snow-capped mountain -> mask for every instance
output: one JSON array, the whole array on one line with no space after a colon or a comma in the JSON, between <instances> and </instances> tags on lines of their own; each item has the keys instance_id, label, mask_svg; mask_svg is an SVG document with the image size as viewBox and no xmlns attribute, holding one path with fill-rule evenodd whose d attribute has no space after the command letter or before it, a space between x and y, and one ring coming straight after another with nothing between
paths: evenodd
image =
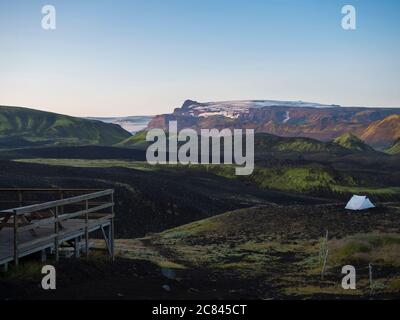
<instances>
[{"instance_id":1,"label":"snow-capped mountain","mask_svg":"<svg viewBox=\"0 0 400 320\"><path fill-rule=\"evenodd\" d=\"M250 113L250 109L259 109L267 107L284 107L293 108L297 107L302 108L329 108L340 107L336 105L327 105L318 103L298 101L288 101L266 100L253 100L231 101L211 102L201 103L191 100L187 100L181 109L177 109L176 112L180 110L185 113L194 116L200 117L223 116L227 118L237 119L241 115Z\"/></svg>"},{"instance_id":2,"label":"snow-capped mountain","mask_svg":"<svg viewBox=\"0 0 400 320\"><path fill-rule=\"evenodd\" d=\"M356 135L374 147L383 148L392 145L395 140L400 137L399 124L400 108L392 108L342 107L338 105L330 105L308 102L296 101L252 100L211 102L201 103L187 99L181 108L176 108L173 113L154 117L148 125L147 129L158 128L168 130L168 121L178 121L178 128L192 128L196 130L213 128L220 129L226 128L253 129L257 132L264 132L287 137L308 137L328 141L338 137L343 134L350 132Z\"/></svg>"}]
</instances>

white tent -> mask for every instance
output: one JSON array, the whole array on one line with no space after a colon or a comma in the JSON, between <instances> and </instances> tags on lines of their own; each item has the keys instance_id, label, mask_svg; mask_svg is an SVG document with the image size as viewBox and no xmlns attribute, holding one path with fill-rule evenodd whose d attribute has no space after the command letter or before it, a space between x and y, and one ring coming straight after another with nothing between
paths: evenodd
<instances>
[{"instance_id":1,"label":"white tent","mask_svg":"<svg viewBox=\"0 0 400 320\"><path fill-rule=\"evenodd\" d=\"M368 197L364 196L360 196L354 195L347 204L346 209L351 210L364 210L368 209L373 208L375 207L369 199Z\"/></svg>"}]
</instances>

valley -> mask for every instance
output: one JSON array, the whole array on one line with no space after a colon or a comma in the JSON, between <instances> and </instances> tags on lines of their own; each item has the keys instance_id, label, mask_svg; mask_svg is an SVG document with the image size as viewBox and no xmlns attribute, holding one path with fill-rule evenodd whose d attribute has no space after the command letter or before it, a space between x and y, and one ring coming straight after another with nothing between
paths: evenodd
<instances>
[{"instance_id":1,"label":"valley","mask_svg":"<svg viewBox=\"0 0 400 320\"><path fill-rule=\"evenodd\" d=\"M0 72L0 304L10 304L13 314L23 311L44 316L53 301L77 301L94 312L116 314L125 299L128 318L189 318L203 315L219 319L268 317L275 304L280 315L289 310L299 315L305 306L307 317L324 315L315 308L314 300L400 300L400 0L359 0L346 4L343 0L163 1L159 0L85 1L20 1L0 0L0 35L2 42ZM343 308L326 307L324 313L349 315ZM62 314L77 311L72 304L58 309ZM118 300L117 309L107 306L106 300ZM17 306L22 299L32 301L27 308ZM99 308L91 308L92 300L100 300ZM295 299L295 308L285 306ZM349 308L359 316L359 308Z\"/></svg>"},{"instance_id":2,"label":"valley","mask_svg":"<svg viewBox=\"0 0 400 320\"><path fill-rule=\"evenodd\" d=\"M8 114L0 141L0 188L64 188L115 189L115 210L116 262L111 264L106 260L104 242L94 238L95 249L89 260L61 261L57 267L60 276L57 294L48 294L37 289L36 280L41 263L27 259L19 270L12 269L7 276L0 275L0 298L55 299L211 299L392 299L398 297L400 273L399 251L400 215L400 155L396 152L398 140L391 142L388 151L371 146L358 133L338 130L333 136L329 125L319 129L326 133L325 139L318 139L296 120L296 112L307 113L310 107L321 122L320 114L339 117L361 118L360 123L374 122L372 118L386 117L387 108L376 113L358 109L341 115L337 106L293 104L276 106L277 102L256 102L257 111L253 103L235 104L235 116L229 117L220 110L220 103L195 108L199 114L185 115L193 106L192 102L170 115L153 118L146 129L132 135L117 125L94 120L71 119L65 116L40 113L30 120L31 112L17 110L15 119ZM245 122L251 128L257 120L243 120L255 111L277 116L278 109L282 111L282 125L294 126L306 133L299 136L288 131L282 136L263 130L255 133L255 170L250 176L236 176L235 165L170 164L166 165L150 165L146 160L146 130L161 124L160 119L184 119L183 123L196 130L206 124L233 128ZM359 272L359 288L354 291L345 291L340 287L341 265L354 264ZM371 210L353 213L343 209L353 194L367 195L377 207ZM330 252L323 279L321 279L321 246L326 246ZM372 291L366 266L373 264L375 285ZM391 119L385 146L397 135ZM111 272L115 275L110 279L103 276ZM329 234L328 242L324 244L326 230ZM147 288L141 291L135 290L138 286ZM69 140L63 139L65 131Z\"/></svg>"}]
</instances>

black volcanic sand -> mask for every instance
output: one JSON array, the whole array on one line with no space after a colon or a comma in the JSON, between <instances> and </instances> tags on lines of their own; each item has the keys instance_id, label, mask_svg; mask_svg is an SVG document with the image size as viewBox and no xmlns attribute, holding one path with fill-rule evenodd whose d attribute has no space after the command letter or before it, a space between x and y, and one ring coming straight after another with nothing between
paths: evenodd
<instances>
[{"instance_id":1,"label":"black volcanic sand","mask_svg":"<svg viewBox=\"0 0 400 320\"><path fill-rule=\"evenodd\" d=\"M329 202L329 200L269 190L263 190L243 181L229 179L205 172L192 170L169 170L146 171L118 167L106 168L84 168L23 163L8 161L0 161L0 188L69 188L98 189L115 188L116 238L131 238L144 236L148 233L160 232L164 230L236 209L271 203L284 204L316 204ZM0 193L0 201L11 195Z\"/></svg>"},{"instance_id":2,"label":"black volcanic sand","mask_svg":"<svg viewBox=\"0 0 400 320\"><path fill-rule=\"evenodd\" d=\"M164 277L159 267L149 262L141 260L117 259L112 263L107 263L96 261L74 260L61 261L56 267L57 271L57 289L52 291L41 290L40 279L28 281L0 280L0 300L90 300L95 299L122 300L181 299L237 299L237 292L242 289L244 285L250 289L249 285L256 286L256 279L251 283L236 279L232 279L228 274L226 278L220 277L216 280L205 271L199 270L194 270L182 275L184 279L172 280ZM257 299L257 292L250 291L241 298Z\"/></svg>"},{"instance_id":3,"label":"black volcanic sand","mask_svg":"<svg viewBox=\"0 0 400 320\"><path fill-rule=\"evenodd\" d=\"M159 267L146 261L140 260L118 259L114 262L106 264L99 267L95 261L73 260L63 261L56 265L57 271L57 290L47 291L41 289L40 284L41 280L21 281L0 280L0 300L177 300L188 300L192 299L209 300L230 300L245 299L249 300L268 299L354 299L400 299L400 294L383 294L372 296L367 295L354 297L336 295L316 294L309 296L286 296L278 294L274 295L274 288L277 284L265 285L265 276L257 276L250 279L244 279L234 272L216 273L209 270L200 270L180 271L178 280L171 280L163 276ZM287 264L291 263L289 258Z\"/></svg>"},{"instance_id":4,"label":"black volcanic sand","mask_svg":"<svg viewBox=\"0 0 400 320\"><path fill-rule=\"evenodd\" d=\"M199 237L205 237L214 236L213 242L218 238L235 237L241 238L245 236L252 237L257 237L257 235L266 234L272 239L287 240L294 240L299 239L306 240L319 239L328 229L330 238L339 238L360 233L366 233L376 231L380 231L388 233L400 233L400 203L383 203L372 209L361 211L352 211L344 209L345 204L299 205L284 206L270 205L238 210L222 215L214 217L215 221L220 221L221 225L218 229L218 233L212 234L204 234Z\"/></svg>"}]
</instances>

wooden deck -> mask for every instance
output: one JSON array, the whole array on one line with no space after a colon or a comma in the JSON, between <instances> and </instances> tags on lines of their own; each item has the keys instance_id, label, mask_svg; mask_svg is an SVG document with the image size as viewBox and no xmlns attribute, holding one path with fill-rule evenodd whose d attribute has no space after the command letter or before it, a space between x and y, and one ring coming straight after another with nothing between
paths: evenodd
<instances>
[{"instance_id":1,"label":"wooden deck","mask_svg":"<svg viewBox=\"0 0 400 320\"><path fill-rule=\"evenodd\" d=\"M101 230L111 258L114 256L113 239L114 234L113 225L114 213L113 190L104 190L68 198L5 210L0 212L0 266L12 262L18 265L19 259L38 252L47 253L52 252L58 261L60 245L66 245L74 248L76 256L79 256L83 242L85 254L89 254L89 234L96 231ZM111 197L105 202L104 197ZM110 208L108 214L103 212Z\"/></svg>"}]
</instances>

